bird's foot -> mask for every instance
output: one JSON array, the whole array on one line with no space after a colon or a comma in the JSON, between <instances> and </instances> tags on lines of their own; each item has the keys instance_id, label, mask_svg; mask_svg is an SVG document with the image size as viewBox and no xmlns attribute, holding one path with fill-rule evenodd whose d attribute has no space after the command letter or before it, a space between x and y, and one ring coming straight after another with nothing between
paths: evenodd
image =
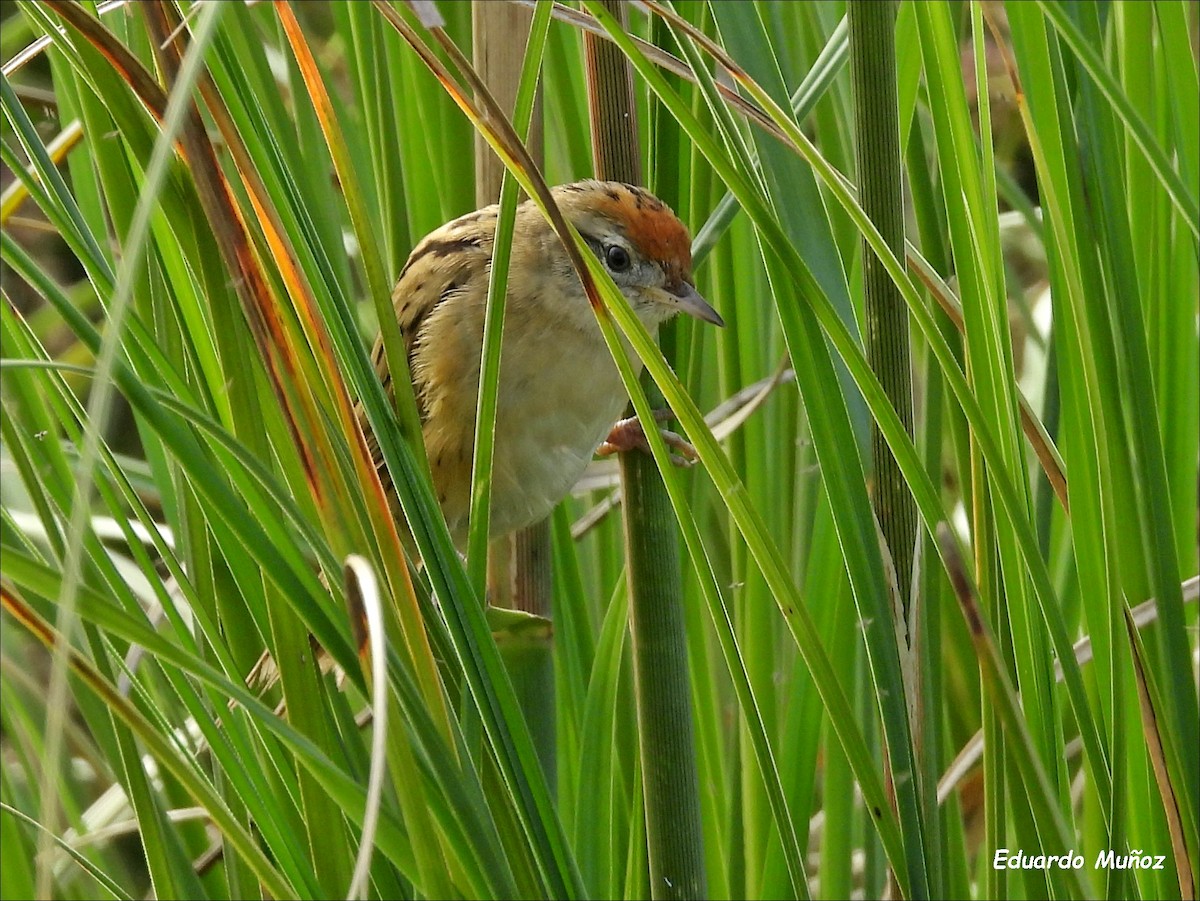
<instances>
[{"instance_id":1,"label":"bird's foot","mask_svg":"<svg viewBox=\"0 0 1200 901\"><path fill-rule=\"evenodd\" d=\"M639 450L650 454L650 446L640 420L635 416L617 422L610 432L608 437L596 452L600 457L633 450ZM659 432L668 447L679 452L669 455L673 464L684 467L694 465L698 458L697 453L692 445L680 435L660 427ZM656 421L661 423L671 419L671 410L656 410L653 414Z\"/></svg>"}]
</instances>

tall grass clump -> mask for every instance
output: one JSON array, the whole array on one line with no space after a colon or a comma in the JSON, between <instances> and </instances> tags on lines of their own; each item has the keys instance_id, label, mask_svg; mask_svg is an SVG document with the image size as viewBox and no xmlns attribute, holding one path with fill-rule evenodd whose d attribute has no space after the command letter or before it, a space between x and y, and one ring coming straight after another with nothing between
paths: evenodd
<instances>
[{"instance_id":1,"label":"tall grass clump","mask_svg":"<svg viewBox=\"0 0 1200 901\"><path fill-rule=\"evenodd\" d=\"M225 3L22 0L0 10L0 256L3 262L0 389L0 897L917 897L1196 898L1200 857L1200 716L1197 703L1197 487L1200 482L1200 117L1197 6L1187 2L700 2L536 4L504 17L488 2ZM727 321L724 331L675 321L653 341L585 247L561 229L639 418L668 407L700 462L676 468L656 429L646 429L652 453L597 464L543 526L488 546L487 503L507 259L502 215L477 420L472 529L466 558L455 550L435 500L407 379L389 403L367 353L379 333L393 374L408 365L389 293L411 247L439 224L497 198L507 216L524 193L563 229L544 187L592 176L640 181L691 227L697 287ZM392 505L376 471L360 408L397 492ZM279 678L269 689L247 678L266 649Z\"/></svg>"}]
</instances>

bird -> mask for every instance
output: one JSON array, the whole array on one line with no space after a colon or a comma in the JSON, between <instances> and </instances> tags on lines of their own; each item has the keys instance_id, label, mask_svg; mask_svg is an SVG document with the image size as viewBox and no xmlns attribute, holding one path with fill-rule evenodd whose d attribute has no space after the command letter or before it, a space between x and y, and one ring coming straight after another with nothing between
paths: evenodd
<instances>
[{"instance_id":1,"label":"bird","mask_svg":"<svg viewBox=\"0 0 1200 901\"><path fill-rule=\"evenodd\" d=\"M629 398L577 274L557 233L532 201L524 201L515 214L498 387L489 530L492 539L539 522L566 496L595 455L646 445L635 420L620 420ZM403 340L436 495L455 545L465 548L471 495L472 464L486 302L499 208L493 204L454 219L427 235L414 247L396 282L391 301ZM643 324L654 335L660 325L679 313L722 327L724 321L695 288L688 230L667 205L642 187L613 181L585 180L552 188L552 196L563 214L603 264ZM383 485L397 508L394 488L361 405L357 414ZM374 343L371 361L391 403L396 400L381 335ZM631 353L632 362L639 371L642 362Z\"/></svg>"},{"instance_id":2,"label":"bird","mask_svg":"<svg viewBox=\"0 0 1200 901\"><path fill-rule=\"evenodd\" d=\"M576 272L559 237L533 202L527 200L516 209L507 290L498 391L488 538L496 538L542 521L570 491L595 455L648 447L638 420L621 418L629 397ZM416 244L402 269L392 294L437 499L457 549L466 550L484 319L499 207L493 204L449 221ZM552 197L603 265L650 333L679 313L722 327L725 322L694 287L689 232L667 205L642 187L613 181L585 180L552 188ZM395 516L402 516L395 489L361 401L354 411ZM278 667L266 651L247 676L247 684L263 691L278 680ZM390 402L395 404L394 384L380 336L375 339L370 358ZM687 458L695 453L681 437L664 431L664 438ZM332 658L313 641L314 658L323 672L333 667ZM414 550L404 528L401 537L409 552ZM641 370L641 359L629 353L636 372Z\"/></svg>"}]
</instances>

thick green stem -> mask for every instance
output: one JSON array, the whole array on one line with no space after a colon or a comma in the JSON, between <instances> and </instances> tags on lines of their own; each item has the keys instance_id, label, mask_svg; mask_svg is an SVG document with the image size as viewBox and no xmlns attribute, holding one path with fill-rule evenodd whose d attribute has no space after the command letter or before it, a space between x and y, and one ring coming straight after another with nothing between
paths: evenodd
<instances>
[{"instance_id":1,"label":"thick green stem","mask_svg":"<svg viewBox=\"0 0 1200 901\"><path fill-rule=\"evenodd\" d=\"M857 163L861 204L891 248L900 257L905 249L896 81L895 3L887 2L854 2L849 5L850 40L857 142ZM908 315L902 296L880 260L863 241L863 260L867 357L910 435L913 431L913 404ZM895 566L901 604L908 615L917 522L915 502L879 428L871 427L875 490L873 497L876 514Z\"/></svg>"},{"instance_id":2,"label":"thick green stem","mask_svg":"<svg viewBox=\"0 0 1200 901\"><path fill-rule=\"evenodd\" d=\"M850 2L848 10L859 188L861 205L894 253L902 256L905 246L895 47L896 4L890 0L867 2ZM915 501L878 425L872 421L871 444L874 480L873 505L882 536L894 565L897 599L893 607L905 690L908 700L914 746L919 744L921 711L918 667L915 604L912 592L917 520ZM863 239L864 304L867 358L908 433L913 435L913 400L908 315L901 293L877 255Z\"/></svg>"},{"instance_id":3,"label":"thick green stem","mask_svg":"<svg viewBox=\"0 0 1200 901\"><path fill-rule=\"evenodd\" d=\"M649 456L635 452L621 456L625 504L626 547L631 595L630 618L652 893L653 899L702 898L706 891L697 771L695 761L685 625L681 599L678 549L671 507L656 466Z\"/></svg>"},{"instance_id":4,"label":"thick green stem","mask_svg":"<svg viewBox=\"0 0 1200 901\"><path fill-rule=\"evenodd\" d=\"M651 890L653 899L702 898L707 892L694 741L677 529L668 495L653 459L642 452L621 454L626 552L629 570L630 616ZM641 179L631 68L619 48L590 36L584 37L594 155L598 178L640 183ZM642 379L651 403L662 404L662 397L651 379ZM623 17L625 5L615 0L605 0L606 7Z\"/></svg>"}]
</instances>

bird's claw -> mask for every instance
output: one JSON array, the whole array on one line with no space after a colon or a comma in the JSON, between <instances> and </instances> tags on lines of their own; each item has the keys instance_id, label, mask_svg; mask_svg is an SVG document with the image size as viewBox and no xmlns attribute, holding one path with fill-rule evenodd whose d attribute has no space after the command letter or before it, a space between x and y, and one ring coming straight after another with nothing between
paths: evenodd
<instances>
[{"instance_id":1,"label":"bird's claw","mask_svg":"<svg viewBox=\"0 0 1200 901\"><path fill-rule=\"evenodd\" d=\"M651 452L648 440L639 419L635 416L618 421L610 432L608 437L596 452L600 457L637 449L647 453ZM667 446L679 452L670 454L671 461L675 466L685 467L694 465L698 458L697 453L692 445L679 434L660 427L659 432ZM670 410L656 410L653 414L656 421L663 422L671 418Z\"/></svg>"}]
</instances>

